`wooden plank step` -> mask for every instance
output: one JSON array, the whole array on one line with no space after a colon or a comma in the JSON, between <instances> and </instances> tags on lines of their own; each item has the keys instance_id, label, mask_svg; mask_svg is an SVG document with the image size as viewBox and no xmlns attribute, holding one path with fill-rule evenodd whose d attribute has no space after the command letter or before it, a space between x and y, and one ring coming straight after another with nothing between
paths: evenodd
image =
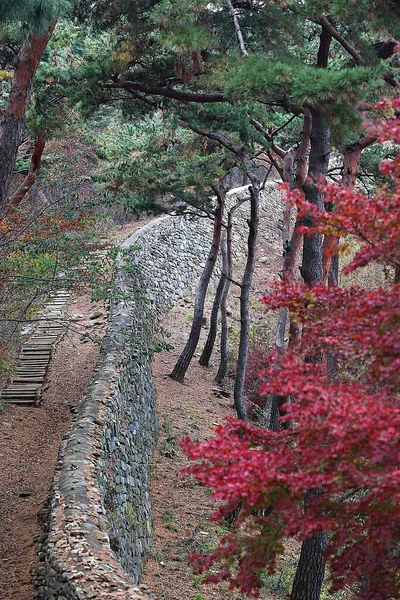
<instances>
[{"instance_id":1,"label":"wooden plank step","mask_svg":"<svg viewBox=\"0 0 400 600\"><path fill-rule=\"evenodd\" d=\"M17 371L14 378L13 377L13 381L19 380L21 378L40 377L44 377L46 373L46 369L34 369L30 370L22 371Z\"/></svg>"},{"instance_id":2,"label":"wooden plank step","mask_svg":"<svg viewBox=\"0 0 400 600\"><path fill-rule=\"evenodd\" d=\"M21 383L42 383L46 380L42 377L38 376L39 377L19 377L12 380L13 385L14 384Z\"/></svg>"},{"instance_id":3,"label":"wooden plank step","mask_svg":"<svg viewBox=\"0 0 400 600\"><path fill-rule=\"evenodd\" d=\"M32 387L34 386L30 385L23 388L7 389L2 391L2 397L20 396L27 396L38 395L38 393L41 393L41 384L37 387Z\"/></svg>"},{"instance_id":4,"label":"wooden plank step","mask_svg":"<svg viewBox=\"0 0 400 600\"><path fill-rule=\"evenodd\" d=\"M39 364L35 363L31 365L21 365L15 370L16 374L23 373L43 371L44 373L46 370L46 364Z\"/></svg>"},{"instance_id":5,"label":"wooden plank step","mask_svg":"<svg viewBox=\"0 0 400 600\"><path fill-rule=\"evenodd\" d=\"M33 359L31 360L21 360L19 364L20 368L29 368L33 367L37 365L42 367L48 365L49 361L45 359L43 360L37 359Z\"/></svg>"},{"instance_id":6,"label":"wooden plank step","mask_svg":"<svg viewBox=\"0 0 400 600\"><path fill-rule=\"evenodd\" d=\"M15 398L28 399L33 399L37 398L41 396L40 392L37 392L36 390L32 390L28 392L18 391L11 394L7 394L1 395L1 399L3 400Z\"/></svg>"},{"instance_id":7,"label":"wooden plank step","mask_svg":"<svg viewBox=\"0 0 400 600\"><path fill-rule=\"evenodd\" d=\"M27 352L31 352L31 353L36 351L37 352L48 350L50 351L52 348L53 344L44 344L40 345L27 345L25 348Z\"/></svg>"},{"instance_id":8,"label":"wooden plank step","mask_svg":"<svg viewBox=\"0 0 400 600\"><path fill-rule=\"evenodd\" d=\"M11 398L15 397L20 398L18 397L25 398L32 397L34 398L39 396L38 391L34 389L30 390L22 391L24 390L18 390L8 393L2 393L1 397L4 398Z\"/></svg>"},{"instance_id":9,"label":"wooden plank step","mask_svg":"<svg viewBox=\"0 0 400 600\"><path fill-rule=\"evenodd\" d=\"M12 381L18 381L21 379L31 379L32 377L36 378L40 378L42 379L46 376L46 371L22 371L19 373L15 373L14 378L13 376Z\"/></svg>"},{"instance_id":10,"label":"wooden plank step","mask_svg":"<svg viewBox=\"0 0 400 600\"><path fill-rule=\"evenodd\" d=\"M27 399L21 399L16 398L12 399L4 399L4 403L11 404L21 405L28 406L34 406L36 403L36 399L29 400Z\"/></svg>"},{"instance_id":11,"label":"wooden plank step","mask_svg":"<svg viewBox=\"0 0 400 600\"><path fill-rule=\"evenodd\" d=\"M13 383L8 387L3 389L4 394L5 393L19 391L34 391L41 388L42 386L38 383Z\"/></svg>"},{"instance_id":12,"label":"wooden plank step","mask_svg":"<svg viewBox=\"0 0 400 600\"><path fill-rule=\"evenodd\" d=\"M35 354L50 355L53 346L54 345L50 344L46 346L30 346L26 348L23 349L23 353L29 355L29 354L33 355Z\"/></svg>"}]
</instances>

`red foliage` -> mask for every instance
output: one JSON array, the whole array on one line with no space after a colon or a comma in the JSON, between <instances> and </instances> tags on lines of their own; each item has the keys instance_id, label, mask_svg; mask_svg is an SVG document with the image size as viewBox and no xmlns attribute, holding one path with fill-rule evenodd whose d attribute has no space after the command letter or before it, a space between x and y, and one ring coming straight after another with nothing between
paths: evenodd
<instances>
[{"instance_id":1,"label":"red foliage","mask_svg":"<svg viewBox=\"0 0 400 600\"><path fill-rule=\"evenodd\" d=\"M293 536L303 540L320 531L330 532L327 554L334 589L361 582L357 596L365 600L400 597L400 435L400 414L398 398L400 389L400 283L370 291L361 288L293 287L280 283L263 301L269 311L286 306L299 323L302 333L296 348L279 355L279 370L274 366L272 354L263 375L262 394L272 393L293 399L286 404L285 418L292 426L274 432L232 420L217 429L215 438L197 445L187 439L182 442L185 452L197 463L189 468L197 480L212 488L220 504L212 518L220 519L242 503L240 518L231 533L221 540L217 549L209 555L193 557L197 570L209 573L208 581L226 580L246 593L256 595L260 584L258 575L263 568L274 569L284 537ZM346 270L353 270L373 260L400 269L400 157L382 166L382 170L390 179L371 199L356 191L335 185L324 186L325 200L335 202L335 213L320 213L294 194L290 194L302 211L314 214L314 230L331 235L349 233L357 237L362 246ZM380 141L400 141L400 118L395 114L384 123L379 125ZM339 367L333 379L327 376L327 355L336 357ZM399 110L400 101L395 99L389 107ZM264 508L264 516L254 516L256 509Z\"/></svg>"}]
</instances>

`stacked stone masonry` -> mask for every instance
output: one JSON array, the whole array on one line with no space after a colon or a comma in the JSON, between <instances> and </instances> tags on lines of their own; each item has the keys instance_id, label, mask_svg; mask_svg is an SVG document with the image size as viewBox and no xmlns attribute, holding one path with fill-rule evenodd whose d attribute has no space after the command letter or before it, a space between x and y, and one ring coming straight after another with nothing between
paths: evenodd
<instances>
[{"instance_id":1,"label":"stacked stone masonry","mask_svg":"<svg viewBox=\"0 0 400 600\"><path fill-rule=\"evenodd\" d=\"M38 550L39 564L35 578L37 597L43 600L79 600L83 599L110 600L148 600L154 596L137 583L148 554L152 537L151 508L149 490L152 457L157 437L156 399L151 369L153 351L160 319L181 298L193 294L211 244L212 223L206 218L163 217L148 224L131 236L122 246L117 266L110 321L94 377L86 393L71 431L62 442L45 519L47 526ZM262 196L260 234L279 238L283 206L275 183L269 183ZM248 230L248 202L241 207L235 227L234 246L236 259L244 255ZM248 194L247 188L240 188L229 193L229 205Z\"/></svg>"}]
</instances>

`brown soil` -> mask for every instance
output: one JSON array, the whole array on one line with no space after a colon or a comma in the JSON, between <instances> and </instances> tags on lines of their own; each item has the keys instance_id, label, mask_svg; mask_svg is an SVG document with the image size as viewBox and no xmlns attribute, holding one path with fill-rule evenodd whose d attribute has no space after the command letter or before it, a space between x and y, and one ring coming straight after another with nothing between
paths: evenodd
<instances>
[{"instance_id":1,"label":"brown soil","mask_svg":"<svg viewBox=\"0 0 400 600\"><path fill-rule=\"evenodd\" d=\"M89 381L98 357L99 345L87 339L84 335L88 326L93 330L93 324L89 318L97 307L91 304L89 298L84 296L74 299L68 308L71 313L81 314L86 317L75 324L72 329L68 330L58 345L47 376L48 387L44 394L40 407L24 407L5 404L0 413L0 453L1 463L0 494L0 597L4 600L30 600L33 596L30 573L35 564L35 537L38 532L38 514L48 494L61 439L70 426L73 407L78 404ZM103 323L98 325L98 329L104 329L104 318Z\"/></svg>"}]
</instances>

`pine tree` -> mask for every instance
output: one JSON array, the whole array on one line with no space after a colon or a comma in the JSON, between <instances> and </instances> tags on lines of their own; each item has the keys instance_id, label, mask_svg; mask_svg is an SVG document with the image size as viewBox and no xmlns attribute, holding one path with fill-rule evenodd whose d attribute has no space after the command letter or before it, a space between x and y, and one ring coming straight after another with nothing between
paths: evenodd
<instances>
[{"instance_id":1,"label":"pine tree","mask_svg":"<svg viewBox=\"0 0 400 600\"><path fill-rule=\"evenodd\" d=\"M121 22L114 60L98 80L105 94L119 93L125 109L134 112L140 103L175 115L184 120L191 129L214 135L229 134L247 150L256 142L264 145L270 160L284 173L284 162L295 145L292 183L312 205L323 209L324 198L317 184L327 173L330 152L333 145L350 156L354 144L362 150L363 123L369 119L372 105L377 98L388 95L390 87L400 89L392 57L396 49L395 37L400 37L400 18L397 1L362 1L355 3L316 0L255 3L240 0L210 3L203 0L189 4L182 0L141 1L140 12L125 2L114 2L111 7L100 1L90 4L103 24ZM319 231L304 239L301 272L306 285L313 286L334 276L323 262L323 236ZM293 254L299 249L299 227L313 227L311 212L296 223L295 238L285 240L287 278L293 278ZM322 579L314 577L312 566L300 562L299 572L311 574L312 582L298 576L292 597L301 599L304 590L313 586L313 597L318 598ZM313 555L321 562L321 546Z\"/></svg>"},{"instance_id":2,"label":"pine tree","mask_svg":"<svg viewBox=\"0 0 400 600\"><path fill-rule=\"evenodd\" d=\"M32 0L16 3L7 0L0 5L0 27L4 27L7 22L16 22L24 26L25 36L18 54L13 71L13 79L6 106L0 121L0 216L2 215L7 204L9 191L18 148L23 138L25 117L32 93L35 76L44 52L53 33L59 15L69 7L70 2L64 1L49 0L38 2Z\"/></svg>"}]
</instances>

